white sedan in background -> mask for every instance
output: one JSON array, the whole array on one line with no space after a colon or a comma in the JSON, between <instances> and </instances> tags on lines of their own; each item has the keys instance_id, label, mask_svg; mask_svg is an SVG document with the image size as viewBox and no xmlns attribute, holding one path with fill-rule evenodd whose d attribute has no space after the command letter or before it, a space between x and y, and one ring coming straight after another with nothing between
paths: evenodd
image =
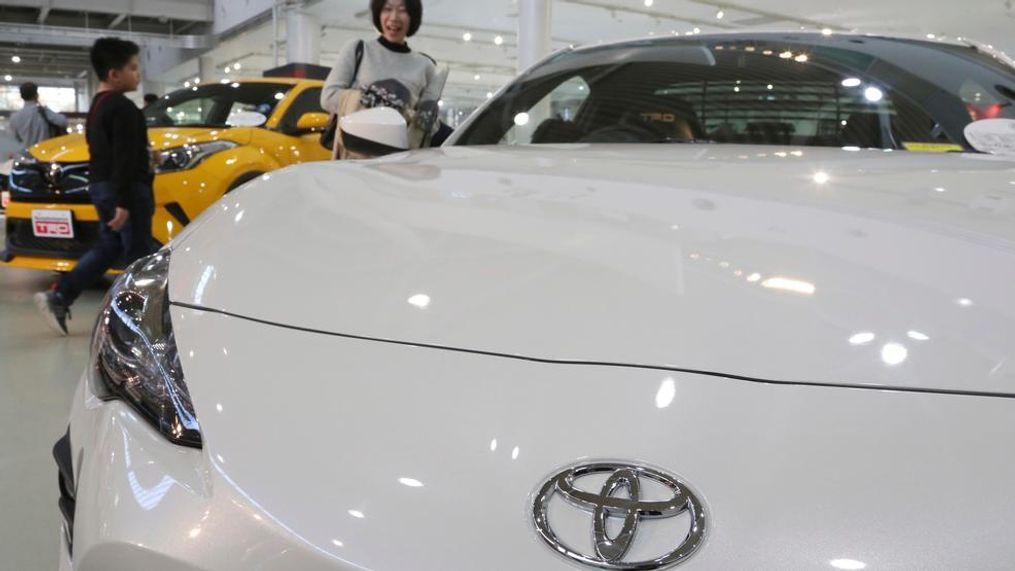
<instances>
[{"instance_id":1,"label":"white sedan in background","mask_svg":"<svg viewBox=\"0 0 1015 571\"><path fill-rule=\"evenodd\" d=\"M1007 568L1015 561L1015 463L1009 454L1015 433L1015 160L971 147L978 122L993 126L992 150L1002 149L1015 95L1015 74L1007 63L974 47L866 36L737 34L647 40L562 51L526 72L478 111L445 147L359 162L302 165L264 176L226 197L159 253L135 264L113 286L95 329L92 359L74 398L68 434L57 445L65 527L61 549L64 569L541 569L720 569ZM347 143L398 148L403 140L371 110L346 122Z\"/></svg>"}]
</instances>

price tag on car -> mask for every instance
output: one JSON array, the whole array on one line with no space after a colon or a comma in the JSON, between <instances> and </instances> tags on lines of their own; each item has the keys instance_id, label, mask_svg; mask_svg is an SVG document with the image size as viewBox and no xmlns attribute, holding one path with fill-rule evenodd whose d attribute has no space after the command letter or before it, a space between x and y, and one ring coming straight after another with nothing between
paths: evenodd
<instances>
[{"instance_id":1,"label":"price tag on car","mask_svg":"<svg viewBox=\"0 0 1015 571\"><path fill-rule=\"evenodd\" d=\"M33 210L31 216L34 236L38 237L49 238L61 238L72 239L74 236L72 212L68 210Z\"/></svg>"}]
</instances>

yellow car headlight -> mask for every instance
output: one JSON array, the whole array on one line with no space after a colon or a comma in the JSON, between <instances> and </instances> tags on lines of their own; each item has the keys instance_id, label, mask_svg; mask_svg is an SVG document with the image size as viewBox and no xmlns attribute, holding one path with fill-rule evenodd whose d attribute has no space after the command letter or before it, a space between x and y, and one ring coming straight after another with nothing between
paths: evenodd
<instances>
[{"instance_id":1,"label":"yellow car headlight","mask_svg":"<svg viewBox=\"0 0 1015 571\"><path fill-rule=\"evenodd\" d=\"M204 143L189 144L162 150L158 153L156 161L156 173L180 171L193 168L212 154L237 147L236 143L229 141L213 141Z\"/></svg>"}]
</instances>

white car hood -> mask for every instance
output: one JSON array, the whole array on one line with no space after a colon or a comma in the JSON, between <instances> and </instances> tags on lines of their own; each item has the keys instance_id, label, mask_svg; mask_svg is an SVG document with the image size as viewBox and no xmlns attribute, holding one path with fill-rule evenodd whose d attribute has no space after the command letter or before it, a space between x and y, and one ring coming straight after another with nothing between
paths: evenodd
<instances>
[{"instance_id":1,"label":"white car hood","mask_svg":"<svg viewBox=\"0 0 1015 571\"><path fill-rule=\"evenodd\" d=\"M591 146L447 148L358 163L312 163L272 173L228 196L201 216L174 244L169 293L173 302L313 330L549 360L629 364L791 382L894 387L912 390L1013 393L1015 383L1015 162L994 157L828 149L689 145Z\"/></svg>"}]
</instances>

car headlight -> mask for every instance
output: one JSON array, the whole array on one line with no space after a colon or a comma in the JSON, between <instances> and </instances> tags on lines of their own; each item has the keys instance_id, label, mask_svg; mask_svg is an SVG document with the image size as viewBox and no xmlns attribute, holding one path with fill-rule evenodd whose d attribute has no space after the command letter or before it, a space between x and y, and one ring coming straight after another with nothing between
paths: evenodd
<instances>
[{"instance_id":1,"label":"car headlight","mask_svg":"<svg viewBox=\"0 0 1015 571\"><path fill-rule=\"evenodd\" d=\"M144 416L171 441L184 446L201 447L202 443L200 429L183 375L172 327L167 287L170 251L164 250L136 261L118 278L108 293L97 322L92 345L92 357L103 387L99 387L100 396L106 399L121 398Z\"/></svg>"},{"instance_id":2,"label":"car headlight","mask_svg":"<svg viewBox=\"0 0 1015 571\"><path fill-rule=\"evenodd\" d=\"M188 144L159 151L157 162L156 172L170 172L190 169L196 166L207 157L215 153L237 147L236 143L229 141L213 141L204 143Z\"/></svg>"}]
</instances>

